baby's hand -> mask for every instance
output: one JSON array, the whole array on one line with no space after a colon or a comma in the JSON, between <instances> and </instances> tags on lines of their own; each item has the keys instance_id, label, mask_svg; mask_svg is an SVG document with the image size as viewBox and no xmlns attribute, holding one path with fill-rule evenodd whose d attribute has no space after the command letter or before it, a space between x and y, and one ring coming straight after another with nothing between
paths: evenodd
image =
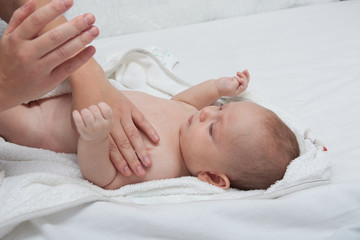
<instances>
[{"instance_id":1,"label":"baby's hand","mask_svg":"<svg viewBox=\"0 0 360 240\"><path fill-rule=\"evenodd\" d=\"M220 95L223 96L230 96L228 97L236 96L245 91L248 85L250 78L249 72L246 70L242 71L244 72L237 72L237 76L231 77L223 77L216 80L216 85Z\"/></svg>"},{"instance_id":2,"label":"baby's hand","mask_svg":"<svg viewBox=\"0 0 360 240\"><path fill-rule=\"evenodd\" d=\"M109 134L113 127L114 123L112 112L112 109L105 103L101 102L97 105L93 105L87 108L82 109L81 113L75 109L73 112L73 118L76 126L81 138L86 141L96 142L100 142L107 138Z\"/></svg>"}]
</instances>

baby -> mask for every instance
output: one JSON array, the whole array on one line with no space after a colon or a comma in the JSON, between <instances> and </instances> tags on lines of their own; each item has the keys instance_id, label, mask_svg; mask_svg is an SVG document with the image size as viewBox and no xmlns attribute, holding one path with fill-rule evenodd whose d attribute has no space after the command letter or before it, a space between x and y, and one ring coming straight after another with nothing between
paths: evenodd
<instances>
[{"instance_id":1,"label":"baby","mask_svg":"<svg viewBox=\"0 0 360 240\"><path fill-rule=\"evenodd\" d=\"M109 134L113 126L113 118L111 109L105 102L94 105L80 111L73 111L72 115L80 137L73 129L71 123L71 94L31 102L0 113L0 134L8 141L25 146L48 149L56 152L77 153L80 170L84 178L105 189L117 189L124 185L159 179L164 179L185 176L196 176L201 180L224 189L231 187L245 190L254 189L264 189L282 178L290 161L299 155L299 148L295 135L273 112L252 102L242 101L218 106L210 105L223 96L235 96L246 90L250 77L247 70L238 73L233 77L224 77L214 80L209 80L179 93L170 100L160 98L136 91L124 91L125 95L131 100L158 131L161 141L155 145L144 136L145 144L154 162L144 177L134 175L127 177L119 173L109 158Z\"/></svg>"}]
</instances>

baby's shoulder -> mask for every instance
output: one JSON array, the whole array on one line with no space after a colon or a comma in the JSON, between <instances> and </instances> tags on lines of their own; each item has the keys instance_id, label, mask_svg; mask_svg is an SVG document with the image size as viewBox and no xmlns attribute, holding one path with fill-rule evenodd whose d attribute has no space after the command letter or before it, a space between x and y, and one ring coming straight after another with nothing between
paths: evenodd
<instances>
[{"instance_id":1,"label":"baby's shoulder","mask_svg":"<svg viewBox=\"0 0 360 240\"><path fill-rule=\"evenodd\" d=\"M156 180L173 178L180 177L188 175L183 161L181 155L180 151L177 146L175 147L170 144L164 144L161 146L159 146L153 149L150 153L152 160L153 160L152 165L147 171L147 176L148 180Z\"/></svg>"},{"instance_id":2,"label":"baby's shoulder","mask_svg":"<svg viewBox=\"0 0 360 240\"><path fill-rule=\"evenodd\" d=\"M173 99L169 100L170 101L179 106L185 109L186 110L190 110L192 111L197 110L194 106L188 103L176 100L171 100Z\"/></svg>"}]
</instances>

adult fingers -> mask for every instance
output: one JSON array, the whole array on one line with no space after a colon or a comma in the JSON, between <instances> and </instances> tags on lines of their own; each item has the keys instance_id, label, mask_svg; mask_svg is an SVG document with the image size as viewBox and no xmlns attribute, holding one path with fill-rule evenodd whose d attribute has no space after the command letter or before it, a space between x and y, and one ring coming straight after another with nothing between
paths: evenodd
<instances>
[{"instance_id":1,"label":"adult fingers","mask_svg":"<svg viewBox=\"0 0 360 240\"><path fill-rule=\"evenodd\" d=\"M120 125L115 126L111 134L116 144L122 155L133 172L134 172L140 177L145 175L146 173L136 153L135 152L130 140L132 137L133 139L136 134L140 135L135 125L131 125L132 121L130 118L129 121L124 121L127 123L122 123L120 127Z\"/></svg>"},{"instance_id":2,"label":"adult fingers","mask_svg":"<svg viewBox=\"0 0 360 240\"><path fill-rule=\"evenodd\" d=\"M72 73L75 71L91 58L95 53L96 49L92 46L89 46L81 51L80 53L64 62L52 70L51 74L49 79L52 81L48 84L51 84L53 86L57 86L58 83L65 79Z\"/></svg>"},{"instance_id":3,"label":"adult fingers","mask_svg":"<svg viewBox=\"0 0 360 240\"><path fill-rule=\"evenodd\" d=\"M37 53L40 58L47 54L61 45L66 42L76 37L85 31L90 29L90 28L95 21L95 17L92 14L88 13L80 16L68 22L62 24L38 37L33 43L31 47L35 49ZM80 48L79 50L91 41L98 35L97 30L92 29L94 37L89 38L89 41L85 41L78 44Z\"/></svg>"},{"instance_id":4,"label":"adult fingers","mask_svg":"<svg viewBox=\"0 0 360 240\"><path fill-rule=\"evenodd\" d=\"M38 34L44 27L58 16L62 14L67 10L73 5L73 0L55 0L50 3L43 6L38 9L23 21L15 31L21 38L26 39L31 39L37 36Z\"/></svg>"},{"instance_id":5,"label":"adult fingers","mask_svg":"<svg viewBox=\"0 0 360 240\"><path fill-rule=\"evenodd\" d=\"M24 5L16 10L13 14L10 20L8 25L3 34L6 35L11 33L27 18L30 14L34 12L35 8L35 4L34 0L28 0Z\"/></svg>"},{"instance_id":6,"label":"adult fingers","mask_svg":"<svg viewBox=\"0 0 360 240\"><path fill-rule=\"evenodd\" d=\"M149 154L143 139L135 125L128 125L130 126L124 128L127 135L135 151L142 162L146 167L150 167L152 165L152 161ZM132 117L135 123L154 143L159 142L160 138L156 131L153 127L146 119L141 112L134 110L132 112Z\"/></svg>"},{"instance_id":7,"label":"adult fingers","mask_svg":"<svg viewBox=\"0 0 360 240\"><path fill-rule=\"evenodd\" d=\"M160 138L157 132L154 127L150 124L141 112L136 110L133 110L132 113L132 117L135 123L145 134L147 136L155 143L157 143L160 139Z\"/></svg>"},{"instance_id":8,"label":"adult fingers","mask_svg":"<svg viewBox=\"0 0 360 240\"><path fill-rule=\"evenodd\" d=\"M109 151L110 159L113 164L117 170L123 174L125 176L131 176L132 174L132 172L129 167L125 160L121 154L111 135L109 137Z\"/></svg>"},{"instance_id":9,"label":"adult fingers","mask_svg":"<svg viewBox=\"0 0 360 240\"><path fill-rule=\"evenodd\" d=\"M88 30L84 32L77 37L72 39L48 54L43 57L41 61L42 61L44 65L50 67L48 68L53 69L82 49L85 46L90 43L98 36L99 32L98 28L94 26Z\"/></svg>"},{"instance_id":10,"label":"adult fingers","mask_svg":"<svg viewBox=\"0 0 360 240\"><path fill-rule=\"evenodd\" d=\"M140 159L144 166L149 167L152 165L152 162L149 154L146 147L143 139L138 129L132 120L127 122L123 122L122 125L125 132L138 158ZM132 111L132 119L133 121L136 115L136 111ZM135 123L136 125L136 120Z\"/></svg>"}]
</instances>

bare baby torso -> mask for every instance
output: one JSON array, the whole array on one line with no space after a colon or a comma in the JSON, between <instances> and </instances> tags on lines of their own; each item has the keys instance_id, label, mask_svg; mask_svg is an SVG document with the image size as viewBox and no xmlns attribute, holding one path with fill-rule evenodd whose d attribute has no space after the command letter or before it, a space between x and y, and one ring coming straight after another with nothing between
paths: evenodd
<instances>
[{"instance_id":1,"label":"bare baby torso","mask_svg":"<svg viewBox=\"0 0 360 240\"><path fill-rule=\"evenodd\" d=\"M151 123L158 133L160 137L159 143L154 144L142 133L144 142L150 154L153 163L151 167L146 170L147 174L142 179L134 175L126 179L126 184L159 179L178 177L188 175L188 173L184 165L180 149L179 140L179 132L181 125L185 123L189 117L196 109L187 104L155 97L141 92L125 91L123 92L143 114L147 120ZM71 126L71 95L65 95L56 98L41 100L39 104L43 114L43 118L47 140L44 143L43 148L59 152L76 153L78 136Z\"/></svg>"}]
</instances>

